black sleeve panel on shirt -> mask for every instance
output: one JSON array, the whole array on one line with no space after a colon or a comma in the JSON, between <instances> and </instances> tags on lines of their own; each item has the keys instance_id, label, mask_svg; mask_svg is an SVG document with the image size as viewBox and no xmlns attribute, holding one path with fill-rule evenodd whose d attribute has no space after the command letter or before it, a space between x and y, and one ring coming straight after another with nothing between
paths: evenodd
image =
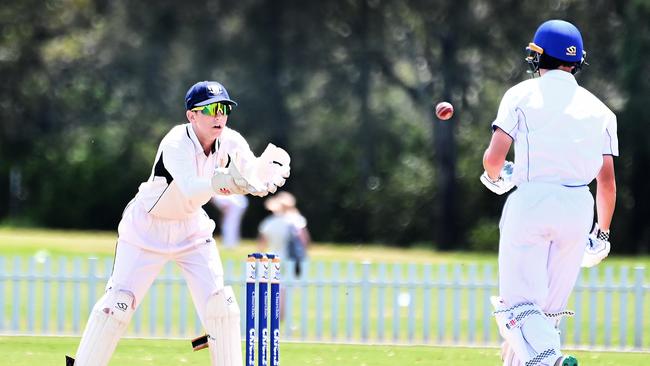
<instances>
[{"instance_id":1,"label":"black sleeve panel on shirt","mask_svg":"<svg viewBox=\"0 0 650 366\"><path fill-rule=\"evenodd\" d=\"M165 168L163 160L163 154L161 151L161 155L156 163L154 170L154 176L164 177L166 180L167 184L169 184L173 181L173 177L172 176L166 168Z\"/></svg>"}]
</instances>

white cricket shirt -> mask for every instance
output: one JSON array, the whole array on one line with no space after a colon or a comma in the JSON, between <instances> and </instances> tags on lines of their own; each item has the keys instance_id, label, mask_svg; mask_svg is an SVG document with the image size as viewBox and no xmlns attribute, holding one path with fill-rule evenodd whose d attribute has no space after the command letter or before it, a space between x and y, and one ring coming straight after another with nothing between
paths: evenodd
<instances>
[{"instance_id":1,"label":"white cricket shirt","mask_svg":"<svg viewBox=\"0 0 650 366\"><path fill-rule=\"evenodd\" d=\"M266 238L270 252L274 253L281 258L288 258L288 247L291 230L294 228L304 228L307 224L306 218L297 212L281 214L273 214L263 219L258 228L258 232Z\"/></svg>"},{"instance_id":2,"label":"white cricket shirt","mask_svg":"<svg viewBox=\"0 0 650 366\"><path fill-rule=\"evenodd\" d=\"M524 81L510 88L503 96L496 119L492 124L493 129L499 127L514 139L515 161L513 180L516 186L526 182L542 182L573 186L581 186L589 184L597 175L602 167L603 155L618 156L617 122L614 113L590 92L578 85L572 74L559 70L550 70L540 77Z\"/></svg>"},{"instance_id":3,"label":"white cricket shirt","mask_svg":"<svg viewBox=\"0 0 650 366\"><path fill-rule=\"evenodd\" d=\"M174 126L161 141L149 179L141 184L135 198L135 203L139 203L153 216L164 219L183 220L189 218L202 211L202 206L208 202L215 193L211 184L211 179L216 168L226 168L233 160L240 162L255 158L246 141L239 133L226 126L209 155L206 156L200 143L190 123Z\"/></svg>"}]
</instances>

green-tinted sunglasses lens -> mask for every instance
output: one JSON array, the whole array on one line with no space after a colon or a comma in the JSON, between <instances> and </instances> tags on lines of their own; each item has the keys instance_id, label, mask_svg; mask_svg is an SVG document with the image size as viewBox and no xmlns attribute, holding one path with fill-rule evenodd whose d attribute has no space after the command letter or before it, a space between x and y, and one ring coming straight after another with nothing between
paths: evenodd
<instances>
[{"instance_id":1,"label":"green-tinted sunglasses lens","mask_svg":"<svg viewBox=\"0 0 650 366\"><path fill-rule=\"evenodd\" d=\"M205 115L213 117L217 115L217 112L221 114L226 116L230 114L232 110L232 105L221 103L214 103L201 107L197 107L191 110L196 111L201 111Z\"/></svg>"},{"instance_id":2,"label":"green-tinted sunglasses lens","mask_svg":"<svg viewBox=\"0 0 650 366\"><path fill-rule=\"evenodd\" d=\"M205 115L213 117L216 115L216 111L215 104L210 104L208 105L207 105L203 108L202 113Z\"/></svg>"},{"instance_id":3,"label":"green-tinted sunglasses lens","mask_svg":"<svg viewBox=\"0 0 650 366\"><path fill-rule=\"evenodd\" d=\"M220 103L216 103L216 107L218 111L224 115L228 115L230 114L232 110L232 106L228 104Z\"/></svg>"},{"instance_id":4,"label":"green-tinted sunglasses lens","mask_svg":"<svg viewBox=\"0 0 650 366\"><path fill-rule=\"evenodd\" d=\"M206 115L211 116L213 117L217 115L217 111L221 114L226 116L230 114L232 110L232 106L222 103L214 103L212 104L207 105L202 109L202 113Z\"/></svg>"}]
</instances>

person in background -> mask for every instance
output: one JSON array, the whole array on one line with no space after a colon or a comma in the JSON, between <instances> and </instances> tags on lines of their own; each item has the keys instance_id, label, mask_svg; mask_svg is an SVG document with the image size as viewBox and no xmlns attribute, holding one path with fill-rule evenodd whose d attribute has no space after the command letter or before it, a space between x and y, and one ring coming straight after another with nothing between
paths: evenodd
<instances>
[{"instance_id":1,"label":"person in background","mask_svg":"<svg viewBox=\"0 0 650 366\"><path fill-rule=\"evenodd\" d=\"M244 195L230 194L232 195L217 195L212 198L211 203L218 208L221 214L220 226L222 245L226 248L233 248L239 245L241 238L241 223L245 212L248 206L248 198Z\"/></svg>"},{"instance_id":2,"label":"person in background","mask_svg":"<svg viewBox=\"0 0 650 366\"><path fill-rule=\"evenodd\" d=\"M307 249L311 241L311 237L307 227L307 220L296 207L296 199L290 192L282 191L271 197L265 201L265 208L272 213L261 222L258 229L259 237L260 249L277 254L282 259L295 263L295 276L300 278L301 272L302 262L307 258Z\"/></svg>"}]
</instances>

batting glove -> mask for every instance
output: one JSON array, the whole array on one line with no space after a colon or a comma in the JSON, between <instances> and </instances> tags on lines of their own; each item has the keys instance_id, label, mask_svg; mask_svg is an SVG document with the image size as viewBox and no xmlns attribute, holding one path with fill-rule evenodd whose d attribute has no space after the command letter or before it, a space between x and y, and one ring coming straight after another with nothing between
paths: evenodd
<instances>
[{"instance_id":1,"label":"batting glove","mask_svg":"<svg viewBox=\"0 0 650 366\"><path fill-rule=\"evenodd\" d=\"M581 267L589 268L599 264L603 259L607 257L610 251L611 247L609 240L609 231L601 231L597 223L596 223L593 230L588 237L587 243L582 260Z\"/></svg>"},{"instance_id":2,"label":"batting glove","mask_svg":"<svg viewBox=\"0 0 650 366\"><path fill-rule=\"evenodd\" d=\"M486 171L480 176L480 180L489 190L498 195L501 195L511 190L514 186L512 179L514 167L514 163L507 161L505 161L504 165L500 173L500 175L496 180L492 180L488 175Z\"/></svg>"}]
</instances>

